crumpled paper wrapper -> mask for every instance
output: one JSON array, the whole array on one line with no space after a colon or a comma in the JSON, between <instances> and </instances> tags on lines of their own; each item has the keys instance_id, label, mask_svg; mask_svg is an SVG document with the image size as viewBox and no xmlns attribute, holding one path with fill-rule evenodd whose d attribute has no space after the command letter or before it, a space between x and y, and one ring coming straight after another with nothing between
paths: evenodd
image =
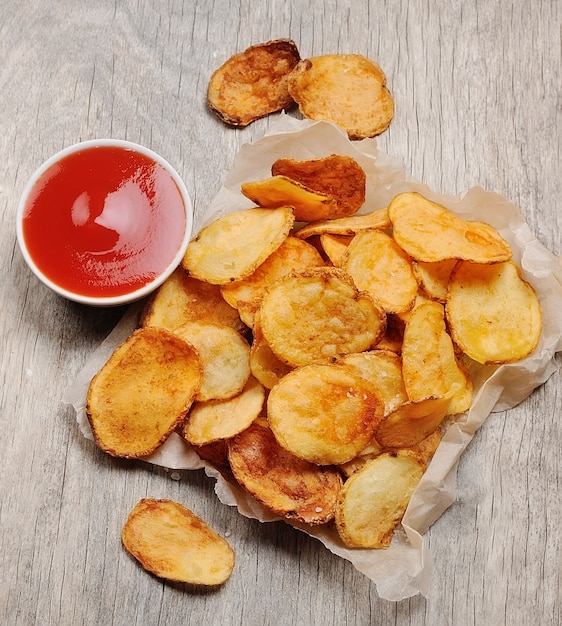
<instances>
[{"instance_id":1,"label":"crumpled paper wrapper","mask_svg":"<svg viewBox=\"0 0 562 626\"><path fill-rule=\"evenodd\" d=\"M456 472L459 459L475 433L492 411L506 410L518 404L557 370L555 355L562 346L562 267L560 258L550 253L536 240L516 207L501 196L476 187L457 197L446 197L433 192L426 186L407 177L401 162L379 151L375 140L349 141L346 134L332 124L299 120L280 114L265 137L241 148L223 186L204 214L195 216L194 233L218 217L228 212L253 206L239 191L241 182L269 178L271 164L279 157L305 159L337 154L348 155L356 159L365 170L367 177L366 202L360 213L385 207L397 193L416 190L465 218L484 221L493 225L512 246L515 260L522 268L524 276L537 290L543 310L543 333L538 347L530 357L515 364L490 367L474 367L472 373L475 389L472 408L448 425L438 449L411 500L400 527L387 550L350 550L344 546L333 529L323 527L310 529L298 524L292 524L318 539L335 554L350 561L357 569L374 581L381 598L395 602L417 594L429 595L431 560L423 534L454 501L456 496ZM180 436L174 433L157 451L144 460L171 470L204 468L207 474L216 479L215 492L222 503L237 507L242 515L265 522L279 520L236 486L226 481L216 469L202 460ZM132 305L118 325L91 357L65 396L65 401L75 407L78 422L85 437L93 438L85 411L86 394L90 380L120 343L125 340L136 326L142 304Z\"/></svg>"}]
</instances>

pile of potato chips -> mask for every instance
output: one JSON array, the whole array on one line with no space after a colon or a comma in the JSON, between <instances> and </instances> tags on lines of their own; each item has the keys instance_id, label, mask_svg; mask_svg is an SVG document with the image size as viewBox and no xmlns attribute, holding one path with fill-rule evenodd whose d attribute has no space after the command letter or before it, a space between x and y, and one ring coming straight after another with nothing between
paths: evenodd
<instances>
[{"instance_id":1,"label":"pile of potato chips","mask_svg":"<svg viewBox=\"0 0 562 626\"><path fill-rule=\"evenodd\" d=\"M119 347L89 385L87 413L97 445L114 456L139 458L151 454L175 430L203 457L275 515L309 526L333 525L347 548L386 548L440 440L442 427L450 418L471 408L473 388L468 365L511 363L524 358L536 348L542 329L541 307L533 288L523 279L507 242L489 224L465 220L416 192L399 193L385 209L369 212L365 206L365 175L351 157L331 156L301 161L282 158L273 164L270 178L242 185L241 191L257 206L233 211L208 224L191 242L181 266L148 302L138 329Z\"/></svg>"}]
</instances>

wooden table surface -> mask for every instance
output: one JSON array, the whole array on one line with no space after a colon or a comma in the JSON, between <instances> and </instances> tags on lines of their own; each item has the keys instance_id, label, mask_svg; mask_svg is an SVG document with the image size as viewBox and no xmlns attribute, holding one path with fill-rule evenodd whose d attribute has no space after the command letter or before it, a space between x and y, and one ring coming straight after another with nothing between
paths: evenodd
<instances>
[{"instance_id":1,"label":"wooden table surface","mask_svg":"<svg viewBox=\"0 0 562 626\"><path fill-rule=\"evenodd\" d=\"M240 131L225 127L204 106L209 74L229 56L253 44L285 36L295 40L303 57L329 53L361 53L381 64L396 102L396 114L390 129L378 139L380 149L402 160L410 174L440 193L455 195L477 185L499 193L518 206L535 236L549 251L560 255L562 118L561 3L555 0L469 1L343 0L161 0L99 0L95 2L26 0L0 3L0 257L3 295L0 307L0 555L0 622L7 625L158 625L187 624L299 625L406 624L412 625L561 624L562 486L560 407L561 382L558 372L513 410L493 414L476 435L459 464L457 500L430 529L426 537L434 561L430 593L395 602L380 599L373 582L308 536L282 523L261 524L218 502L213 481L201 471L173 473L144 463L119 461L101 452L78 429L73 410L61 401L83 364L124 313L124 309L93 309L65 301L47 290L29 271L15 243L16 204L29 176L49 155L78 140L110 136L139 142L164 155L184 177L198 211L202 211L216 194L240 146L263 136L272 120L267 117ZM121 548L120 529L131 507L143 496L174 498L187 504L228 538L237 553L236 571L221 589L195 592L159 581L142 570Z\"/></svg>"}]
</instances>

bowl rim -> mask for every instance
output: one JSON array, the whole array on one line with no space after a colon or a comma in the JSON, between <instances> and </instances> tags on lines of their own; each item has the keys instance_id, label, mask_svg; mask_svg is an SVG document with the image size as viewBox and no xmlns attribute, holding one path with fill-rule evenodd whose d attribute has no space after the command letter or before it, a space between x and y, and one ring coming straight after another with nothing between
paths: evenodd
<instances>
[{"instance_id":1,"label":"bowl rim","mask_svg":"<svg viewBox=\"0 0 562 626\"><path fill-rule=\"evenodd\" d=\"M99 138L81 141L67 146L54 154L42 163L28 179L20 196L16 212L16 237L19 248L28 266L39 280L57 294L71 301L92 306L116 306L128 304L139 300L153 293L175 270L179 265L184 255L192 235L193 227L193 204L188 190L182 178L174 167L162 156L148 147L128 140L112 138ZM167 268L151 281L142 287L131 292L116 296L88 296L70 291L60 286L45 275L35 262L28 250L23 231L23 217L29 196L36 183L46 171L61 160L70 155L83 150L97 147L116 147L135 151L153 160L165 169L174 181L182 198L185 211L185 228L183 238L175 256Z\"/></svg>"}]
</instances>

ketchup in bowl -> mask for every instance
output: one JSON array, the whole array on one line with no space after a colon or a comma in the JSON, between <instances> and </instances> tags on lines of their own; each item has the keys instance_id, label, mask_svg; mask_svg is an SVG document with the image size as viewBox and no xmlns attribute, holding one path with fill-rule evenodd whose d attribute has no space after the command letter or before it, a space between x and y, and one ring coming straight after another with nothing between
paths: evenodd
<instances>
[{"instance_id":1,"label":"ketchup in bowl","mask_svg":"<svg viewBox=\"0 0 562 626\"><path fill-rule=\"evenodd\" d=\"M100 140L78 144L61 152L45 163L30 181L19 206L18 233L20 247L31 269L49 286L70 299L90 304L119 304L141 298L161 284L181 260L191 233L192 208L186 189L178 175L161 157L138 145L114 140Z\"/></svg>"}]
</instances>

